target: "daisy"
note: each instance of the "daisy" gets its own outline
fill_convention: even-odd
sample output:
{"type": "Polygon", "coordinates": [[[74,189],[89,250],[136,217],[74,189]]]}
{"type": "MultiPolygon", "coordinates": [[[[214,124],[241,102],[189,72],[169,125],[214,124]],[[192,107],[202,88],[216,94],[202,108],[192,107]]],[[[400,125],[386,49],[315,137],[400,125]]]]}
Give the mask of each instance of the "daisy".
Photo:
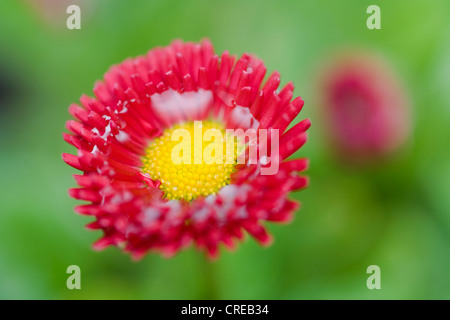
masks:
{"type": "Polygon", "coordinates": [[[265,221],[288,222],[298,207],[297,203],[288,198],[289,192],[307,187],[308,178],[299,174],[307,168],[308,162],[305,158],[286,160],[306,142],[306,131],[310,125],[309,120],[304,120],[287,129],[304,105],[300,97],[292,100],[294,87],[290,82],[279,91],[280,76],[276,71],[263,83],[266,72],[263,62],[252,55],[244,54],[238,59],[226,51],[218,57],[208,39],[198,44],[175,41],[166,47],[152,49],[146,55],[127,60],[110,68],[102,81],[94,84],[94,98],[83,95],[80,99],[81,105],[73,104],[68,109],[75,120],[68,120],[66,127],[72,133],[63,135],[66,141],[77,148],[77,155],[63,154],[64,161],[83,173],[74,177],[80,187],[69,190],[71,197],[89,202],[75,208],[78,213],[95,217],[88,229],[103,230],[103,236],[93,245],[96,250],[112,245],[118,246],[137,260],[150,251],[157,251],[169,257],[192,243],[211,257],[217,257],[220,243],[230,249],[248,233],[264,246],[270,244],[271,238],[264,225],[265,221]],[[200,140],[200,148],[192,141],[193,151],[179,153],[187,162],[174,161],[175,148],[181,143],[176,135],[180,132],[200,140]],[[214,132],[216,146],[224,145],[223,155],[218,148],[209,154],[224,162],[201,159],[211,142],[205,142],[206,132],[214,132]],[[231,129],[243,132],[254,130],[255,136],[247,139],[241,135],[233,149],[224,149],[231,129]],[[252,146],[257,147],[250,156],[252,146]]]}
{"type": "Polygon", "coordinates": [[[335,57],[325,66],[320,79],[321,81],[319,90],[322,102],[322,113],[327,131],[327,135],[332,147],[340,157],[347,162],[354,163],[371,163],[385,158],[403,146],[409,136],[411,124],[410,113],[410,102],[399,78],[391,67],[382,59],[372,53],[354,51],[339,54],[335,57]]]}

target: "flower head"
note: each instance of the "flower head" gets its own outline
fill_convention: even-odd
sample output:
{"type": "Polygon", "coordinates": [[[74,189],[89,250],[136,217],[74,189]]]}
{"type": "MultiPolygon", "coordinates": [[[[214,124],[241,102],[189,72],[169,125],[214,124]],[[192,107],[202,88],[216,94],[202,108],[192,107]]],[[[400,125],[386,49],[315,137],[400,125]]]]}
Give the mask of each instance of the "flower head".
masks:
{"type": "Polygon", "coordinates": [[[373,54],[362,52],[351,52],[338,55],[324,69],[322,76],[319,90],[321,97],[325,123],[327,127],[327,135],[334,149],[342,159],[352,163],[366,163],[375,161],[388,155],[397,150],[405,143],[410,131],[410,110],[409,101],[399,79],[387,63],[373,54]]]}
{"type": "Polygon", "coordinates": [[[84,173],[74,177],[81,188],[70,189],[70,196],[90,203],[76,207],[76,211],[96,218],[87,228],[103,230],[104,235],[93,246],[98,250],[110,245],[117,245],[137,259],[153,249],[169,256],[191,243],[215,258],[220,244],[233,249],[236,239],[242,239],[245,231],[263,245],[270,244],[271,238],[263,225],[264,221],[288,222],[299,205],[287,197],[290,192],[307,186],[307,178],[298,174],[307,168],[307,159],[285,160],[305,143],[309,120],[304,120],[287,130],[288,126],[301,110],[303,103],[301,98],[292,99],[293,84],[289,83],[279,92],[280,76],[274,72],[262,85],[266,70],[261,60],[245,53],[238,59],[226,51],[220,56],[216,55],[210,42],[205,40],[198,44],[175,41],[167,47],[150,50],[145,56],[129,59],[111,68],[94,88],[95,99],[84,95],[80,98],[81,106],[74,104],[69,107],[69,112],[77,120],[69,120],[66,125],[71,134],[64,133],[64,139],[78,149],[78,155],[63,154],[63,161],[84,173]]]}

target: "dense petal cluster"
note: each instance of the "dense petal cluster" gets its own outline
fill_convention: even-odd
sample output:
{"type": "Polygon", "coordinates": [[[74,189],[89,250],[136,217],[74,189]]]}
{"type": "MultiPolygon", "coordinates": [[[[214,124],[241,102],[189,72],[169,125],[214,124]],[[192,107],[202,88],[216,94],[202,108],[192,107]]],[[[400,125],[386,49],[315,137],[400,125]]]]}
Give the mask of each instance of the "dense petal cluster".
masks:
{"type": "Polygon", "coordinates": [[[305,143],[309,120],[303,120],[288,130],[288,126],[301,110],[304,101],[299,97],[293,100],[293,86],[291,82],[279,91],[280,77],[276,71],[263,83],[266,69],[262,61],[245,53],[238,59],[227,52],[217,56],[210,42],[204,39],[200,44],[177,41],[166,47],[153,49],[143,56],[127,60],[110,68],[102,81],[94,84],[95,99],[84,95],[80,99],[81,105],[73,104],[68,109],[75,120],[69,120],[66,125],[71,134],[64,133],[64,139],[79,150],[77,155],[63,154],[63,160],[83,173],[74,177],[80,187],[69,190],[70,196],[90,202],[76,207],[76,212],[96,218],[87,228],[103,230],[103,236],[93,245],[97,250],[112,245],[120,247],[137,259],[151,251],[158,251],[167,256],[192,243],[212,257],[217,256],[220,243],[232,249],[237,239],[242,239],[246,231],[263,245],[270,244],[271,238],[263,225],[263,221],[288,222],[299,205],[288,198],[289,192],[307,187],[307,177],[298,174],[307,168],[307,158],[285,160],[305,143]],[[161,181],[154,179],[143,169],[148,163],[143,160],[149,145],[170,128],[177,124],[212,119],[227,128],[280,130],[279,147],[279,170],[273,175],[261,175],[261,169],[269,165],[266,159],[236,165],[227,184],[214,194],[197,197],[189,201],[182,199],[168,199],[161,188],[161,181]]]}
{"type": "Polygon", "coordinates": [[[319,91],[322,102],[322,113],[327,130],[327,135],[333,148],[343,160],[353,163],[367,163],[379,160],[399,149],[405,142],[409,135],[411,126],[410,111],[410,102],[399,78],[391,67],[381,58],[371,53],[355,51],[338,54],[325,67],[320,79],[319,91]]]}

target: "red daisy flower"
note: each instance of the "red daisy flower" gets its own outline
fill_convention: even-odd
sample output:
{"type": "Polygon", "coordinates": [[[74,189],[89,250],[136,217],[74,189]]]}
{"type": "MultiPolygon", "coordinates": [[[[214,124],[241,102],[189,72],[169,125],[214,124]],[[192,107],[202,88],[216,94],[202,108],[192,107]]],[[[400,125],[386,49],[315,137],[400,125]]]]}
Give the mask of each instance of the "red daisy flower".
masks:
{"type": "MultiPolygon", "coordinates": [[[[63,161],[84,173],[74,177],[81,188],[69,189],[70,196],[90,203],[76,207],[77,212],[95,217],[95,221],[87,225],[89,229],[101,229],[105,235],[93,245],[96,250],[111,245],[118,246],[138,259],[153,249],[169,256],[191,243],[206,251],[210,257],[216,257],[220,243],[232,249],[236,239],[242,239],[245,231],[263,245],[270,244],[271,238],[263,225],[263,221],[288,222],[299,205],[287,197],[289,192],[307,187],[308,179],[298,174],[307,168],[308,159],[285,160],[306,142],[306,131],[310,125],[309,120],[304,120],[287,130],[288,126],[301,110],[304,101],[299,97],[291,101],[294,86],[290,83],[279,91],[280,77],[276,71],[262,84],[266,69],[262,61],[245,53],[238,59],[226,51],[220,56],[216,55],[210,41],[204,40],[199,44],[174,41],[170,46],[151,50],[144,56],[126,60],[110,69],[104,76],[104,81],[96,83],[94,89],[95,99],[84,95],[80,98],[81,106],[74,104],[69,107],[69,112],[77,120],[69,120],[66,125],[71,134],[64,133],[64,139],[78,149],[78,155],[63,154],[63,161]],[[205,138],[208,128],[226,137],[230,129],[256,130],[256,139],[243,139],[244,158],[236,147],[222,155],[229,160],[224,163],[196,163],[195,156],[206,153],[207,145],[190,154],[183,154],[194,163],[173,163],[173,151],[178,140],[173,137],[177,130],[205,138]],[[272,137],[279,131],[280,140],[264,139],[263,134],[272,137]],[[248,155],[252,145],[257,147],[256,158],[248,155]]],[[[214,150],[213,157],[221,156],[214,150]]]]}
{"type": "Polygon", "coordinates": [[[327,126],[327,135],[333,147],[341,158],[351,163],[364,163],[376,161],[392,153],[400,148],[408,138],[410,130],[410,104],[404,89],[398,77],[384,61],[373,54],[360,52],[338,54],[324,69],[319,90],[322,102],[324,119],[327,126]]]}

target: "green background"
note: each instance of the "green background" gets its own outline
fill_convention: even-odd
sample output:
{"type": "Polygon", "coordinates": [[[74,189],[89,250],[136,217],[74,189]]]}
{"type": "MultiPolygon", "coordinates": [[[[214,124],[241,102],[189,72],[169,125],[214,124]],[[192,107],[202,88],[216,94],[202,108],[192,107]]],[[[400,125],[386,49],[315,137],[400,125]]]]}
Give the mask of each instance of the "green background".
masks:
{"type": "Polygon", "coordinates": [[[56,1],[34,1],[39,7],[29,5],[31,1],[1,0],[0,9],[0,299],[16,299],[348,299],[450,299],[450,23],[450,2],[445,0],[421,1],[263,1],[259,0],[195,1],[62,1],[65,5],[55,6],[56,1]],[[61,152],[76,153],[62,138],[69,103],[76,102],[82,93],[92,95],[93,81],[100,79],[109,66],[131,56],[143,54],[156,45],[166,45],[175,38],[197,41],[209,36],[219,53],[227,49],[233,54],[255,53],[264,60],[269,70],[279,70],[283,83],[294,81],[296,96],[301,95],[306,102],[301,118],[309,117],[312,121],[308,142],[297,155],[310,157],[310,188],[292,195],[303,204],[290,225],[268,225],[276,240],[270,248],[262,248],[249,238],[234,252],[222,250],[220,259],[209,263],[198,250],[191,248],[168,260],[152,253],[137,263],[115,248],[95,253],[90,246],[101,234],[83,228],[92,218],[76,215],[72,208],[80,202],[70,198],[66,190],[76,185],[71,175],[77,171],[61,161],[61,152]],[[382,53],[395,67],[413,100],[414,129],[407,146],[390,161],[371,168],[355,168],[339,163],[328,150],[321,127],[314,84],[317,71],[334,50],[347,47],[364,48],[382,53]],[[81,5],[81,30],[67,30],[65,6],[71,3],[81,5]],[[381,7],[382,30],[368,30],[366,9],[372,3],[381,7]],[[81,290],[68,290],[66,268],[73,263],[81,267],[81,290]],[[367,267],[373,264],[381,267],[381,290],[366,289],[367,267]],[[44,8],[51,8],[51,14],[43,15],[44,8]]]}

